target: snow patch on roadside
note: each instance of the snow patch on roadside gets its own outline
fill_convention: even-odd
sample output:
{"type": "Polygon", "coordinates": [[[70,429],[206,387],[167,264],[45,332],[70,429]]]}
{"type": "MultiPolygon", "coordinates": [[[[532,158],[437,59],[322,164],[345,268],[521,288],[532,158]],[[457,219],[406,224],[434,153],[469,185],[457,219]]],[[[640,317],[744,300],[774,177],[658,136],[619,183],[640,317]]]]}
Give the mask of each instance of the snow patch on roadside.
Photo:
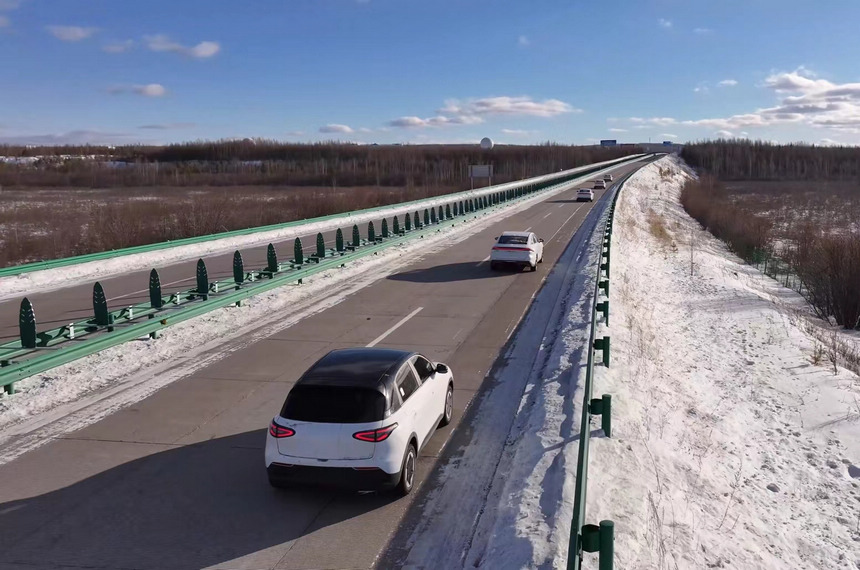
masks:
{"type": "Polygon", "coordinates": [[[612,368],[597,370],[594,392],[613,394],[613,439],[594,438],[590,454],[587,519],[591,524],[603,519],[615,520],[616,566],[628,569],[743,568],[858,569],[860,559],[860,377],[815,358],[815,338],[809,335],[810,314],[801,297],[744,264],[686,214],[679,202],[680,188],[690,175],[676,158],[667,158],[641,170],[627,182],[619,202],[614,233],[611,302],[612,368]]]}

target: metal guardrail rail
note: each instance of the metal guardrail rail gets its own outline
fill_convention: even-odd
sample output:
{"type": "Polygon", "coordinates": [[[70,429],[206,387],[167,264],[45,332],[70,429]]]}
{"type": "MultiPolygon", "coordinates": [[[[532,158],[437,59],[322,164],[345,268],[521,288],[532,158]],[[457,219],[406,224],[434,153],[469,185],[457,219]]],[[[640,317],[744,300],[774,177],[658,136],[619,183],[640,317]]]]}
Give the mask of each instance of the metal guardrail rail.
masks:
{"type": "Polygon", "coordinates": [[[577,169],[576,173],[527,186],[486,193],[481,196],[449,202],[442,206],[417,210],[402,217],[394,216],[390,227],[387,218],[381,221],[379,234],[372,220],[368,223],[365,237],[361,236],[357,225],[352,226],[351,242],[345,242],[342,230],[338,228],[335,248],[327,250],[321,233],[317,235],[316,249],[308,256],[299,238],[295,239],[292,260],[280,264],[273,244],[269,244],[266,268],[246,272],[239,250],[234,253],[233,279],[210,282],[204,259],[197,260],[196,288],[166,296],[162,295],[160,279],[155,268],[150,273],[149,283],[150,301],[109,312],[104,290],[98,281],[93,287],[93,317],[50,330],[38,332],[34,307],[27,298],[22,299],[19,317],[20,340],[0,345],[0,384],[7,393],[14,393],[14,384],[20,380],[128,341],[148,336],[154,339],[163,328],[241,301],[263,292],[292,283],[301,284],[303,279],[316,273],[338,267],[393,246],[423,238],[432,227],[445,223],[468,222],[495,210],[578,181],[584,176],[600,172],[617,164],[577,169]]]}
{"type": "Polygon", "coordinates": [[[623,178],[616,188],[603,230],[600,260],[594,286],[592,318],[590,323],[589,346],[583,395],[583,408],[581,421],[572,522],[568,549],[567,570],[581,570],[584,553],[599,552],[599,570],[612,570],[614,562],[614,522],[607,520],[601,521],[598,525],[586,524],[586,499],[591,418],[597,415],[601,416],[601,426],[606,437],[611,437],[611,396],[607,394],[598,399],[593,398],[593,384],[595,351],[601,351],[603,366],[610,367],[610,336],[596,338],[598,321],[609,327],[609,306],[610,250],[616,204],[624,184],[636,171],[623,178]],[[601,320],[597,314],[602,314],[601,320]]]}
{"type": "Polygon", "coordinates": [[[374,213],[385,209],[400,208],[407,210],[417,207],[423,208],[429,201],[452,200],[456,201],[483,197],[490,194],[532,186],[580,175],[641,158],[643,154],[625,156],[621,158],[518,181],[495,185],[479,189],[463,191],[447,195],[378,207],[283,223],[231,231],[208,235],[132,247],[53,260],[48,260],[8,267],[0,268],[0,278],[31,272],[108,259],[133,254],[144,253],[216,240],[290,228],[315,223],[334,221],[349,216],[360,216],[374,213]]]}

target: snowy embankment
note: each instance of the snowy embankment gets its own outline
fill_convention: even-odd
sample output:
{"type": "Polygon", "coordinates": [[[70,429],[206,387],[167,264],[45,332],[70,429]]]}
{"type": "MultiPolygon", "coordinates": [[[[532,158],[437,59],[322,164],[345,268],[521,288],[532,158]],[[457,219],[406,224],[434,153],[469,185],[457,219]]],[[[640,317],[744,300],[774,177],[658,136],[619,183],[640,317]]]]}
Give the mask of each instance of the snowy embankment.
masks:
{"type": "Polygon", "coordinates": [[[594,392],[613,394],[613,439],[595,438],[591,447],[587,515],[588,521],[615,520],[617,566],[626,569],[699,568],[860,569],[860,377],[821,357],[818,340],[837,333],[850,343],[851,338],[812,318],[801,297],[741,262],[685,213],[679,202],[680,187],[689,175],[677,160],[666,158],[642,170],[626,184],[618,205],[613,242],[611,304],[612,368],[597,370],[594,392]]]}
{"type": "MultiPolygon", "coordinates": [[[[299,237],[343,229],[348,241],[350,234],[346,231],[353,225],[358,225],[427,208],[449,205],[453,202],[486,195],[490,193],[517,186],[516,182],[459,193],[455,196],[447,195],[431,198],[405,206],[400,204],[379,208],[373,211],[350,212],[322,221],[295,224],[288,227],[250,233],[243,235],[209,240],[194,244],[181,245],[149,252],[131,254],[58,268],[36,271],[0,278],[0,300],[5,300],[16,296],[66,287],[76,282],[97,279],[174,264],[207,256],[231,253],[238,249],[263,246],[269,243],[292,240],[299,237]]],[[[607,161],[564,171],[569,175],[594,166],[605,165],[614,161],[607,161]]],[[[591,175],[602,174],[605,169],[591,175]]],[[[558,177],[564,173],[552,173],[558,177]]]]}
{"type": "MultiPolygon", "coordinates": [[[[612,368],[596,367],[594,395],[613,394],[613,438],[604,438],[597,417],[592,428],[586,521],[615,520],[617,569],[726,568],[860,569],[860,378],[815,356],[818,340],[833,332],[814,320],[800,297],[745,265],[687,215],[679,204],[680,188],[689,175],[675,158],[666,158],[640,170],[625,184],[616,214],[612,262],[610,327],[598,325],[598,336],[612,336],[612,368]]],[[[447,459],[421,509],[420,519],[401,536],[390,559],[410,568],[566,568],[572,509],[596,248],[578,234],[539,294],[498,369],[492,372],[492,386],[473,406],[466,426],[450,443],[447,459]]],[[[584,568],[597,568],[597,555],[586,554],[584,568]]]]}
{"type": "Polygon", "coordinates": [[[164,329],[159,339],[147,339],[118,346],[18,382],[15,395],[0,394],[0,463],[4,463],[58,435],[77,429],[94,422],[128,404],[142,399],[166,385],[261,339],[293,325],[302,319],[336,305],[352,293],[413,263],[422,256],[444,250],[504,218],[575,186],[574,182],[482,215],[475,220],[427,228],[426,236],[349,263],[346,267],[325,271],[305,279],[303,285],[288,285],[250,298],[240,307],[226,307],[164,329]]]}

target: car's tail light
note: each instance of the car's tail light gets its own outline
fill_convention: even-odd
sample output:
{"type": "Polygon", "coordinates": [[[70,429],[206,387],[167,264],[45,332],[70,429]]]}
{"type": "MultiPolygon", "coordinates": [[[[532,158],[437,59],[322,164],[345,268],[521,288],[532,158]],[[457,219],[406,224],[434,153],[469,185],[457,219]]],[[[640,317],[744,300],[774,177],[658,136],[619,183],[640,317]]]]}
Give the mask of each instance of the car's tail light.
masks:
{"type": "Polygon", "coordinates": [[[380,429],[357,432],[353,434],[353,437],[361,441],[370,442],[381,442],[386,440],[398,425],[397,422],[391,425],[380,429]]]}
{"type": "Polygon", "coordinates": [[[295,430],[280,425],[276,423],[274,419],[273,419],[270,425],[269,434],[276,438],[286,438],[295,435],[295,430]]]}

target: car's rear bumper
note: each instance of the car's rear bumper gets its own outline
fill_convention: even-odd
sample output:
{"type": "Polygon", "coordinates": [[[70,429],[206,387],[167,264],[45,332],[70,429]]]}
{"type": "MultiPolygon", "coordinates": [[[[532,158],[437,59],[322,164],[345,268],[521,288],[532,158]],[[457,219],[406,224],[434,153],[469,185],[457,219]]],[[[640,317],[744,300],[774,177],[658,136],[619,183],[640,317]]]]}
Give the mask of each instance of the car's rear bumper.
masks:
{"type": "Polygon", "coordinates": [[[396,487],[400,477],[399,473],[390,474],[380,469],[359,469],[340,467],[326,467],[295,465],[272,463],[267,468],[268,478],[274,483],[284,485],[308,485],[328,487],[334,487],[353,490],[375,490],[396,487]]]}

